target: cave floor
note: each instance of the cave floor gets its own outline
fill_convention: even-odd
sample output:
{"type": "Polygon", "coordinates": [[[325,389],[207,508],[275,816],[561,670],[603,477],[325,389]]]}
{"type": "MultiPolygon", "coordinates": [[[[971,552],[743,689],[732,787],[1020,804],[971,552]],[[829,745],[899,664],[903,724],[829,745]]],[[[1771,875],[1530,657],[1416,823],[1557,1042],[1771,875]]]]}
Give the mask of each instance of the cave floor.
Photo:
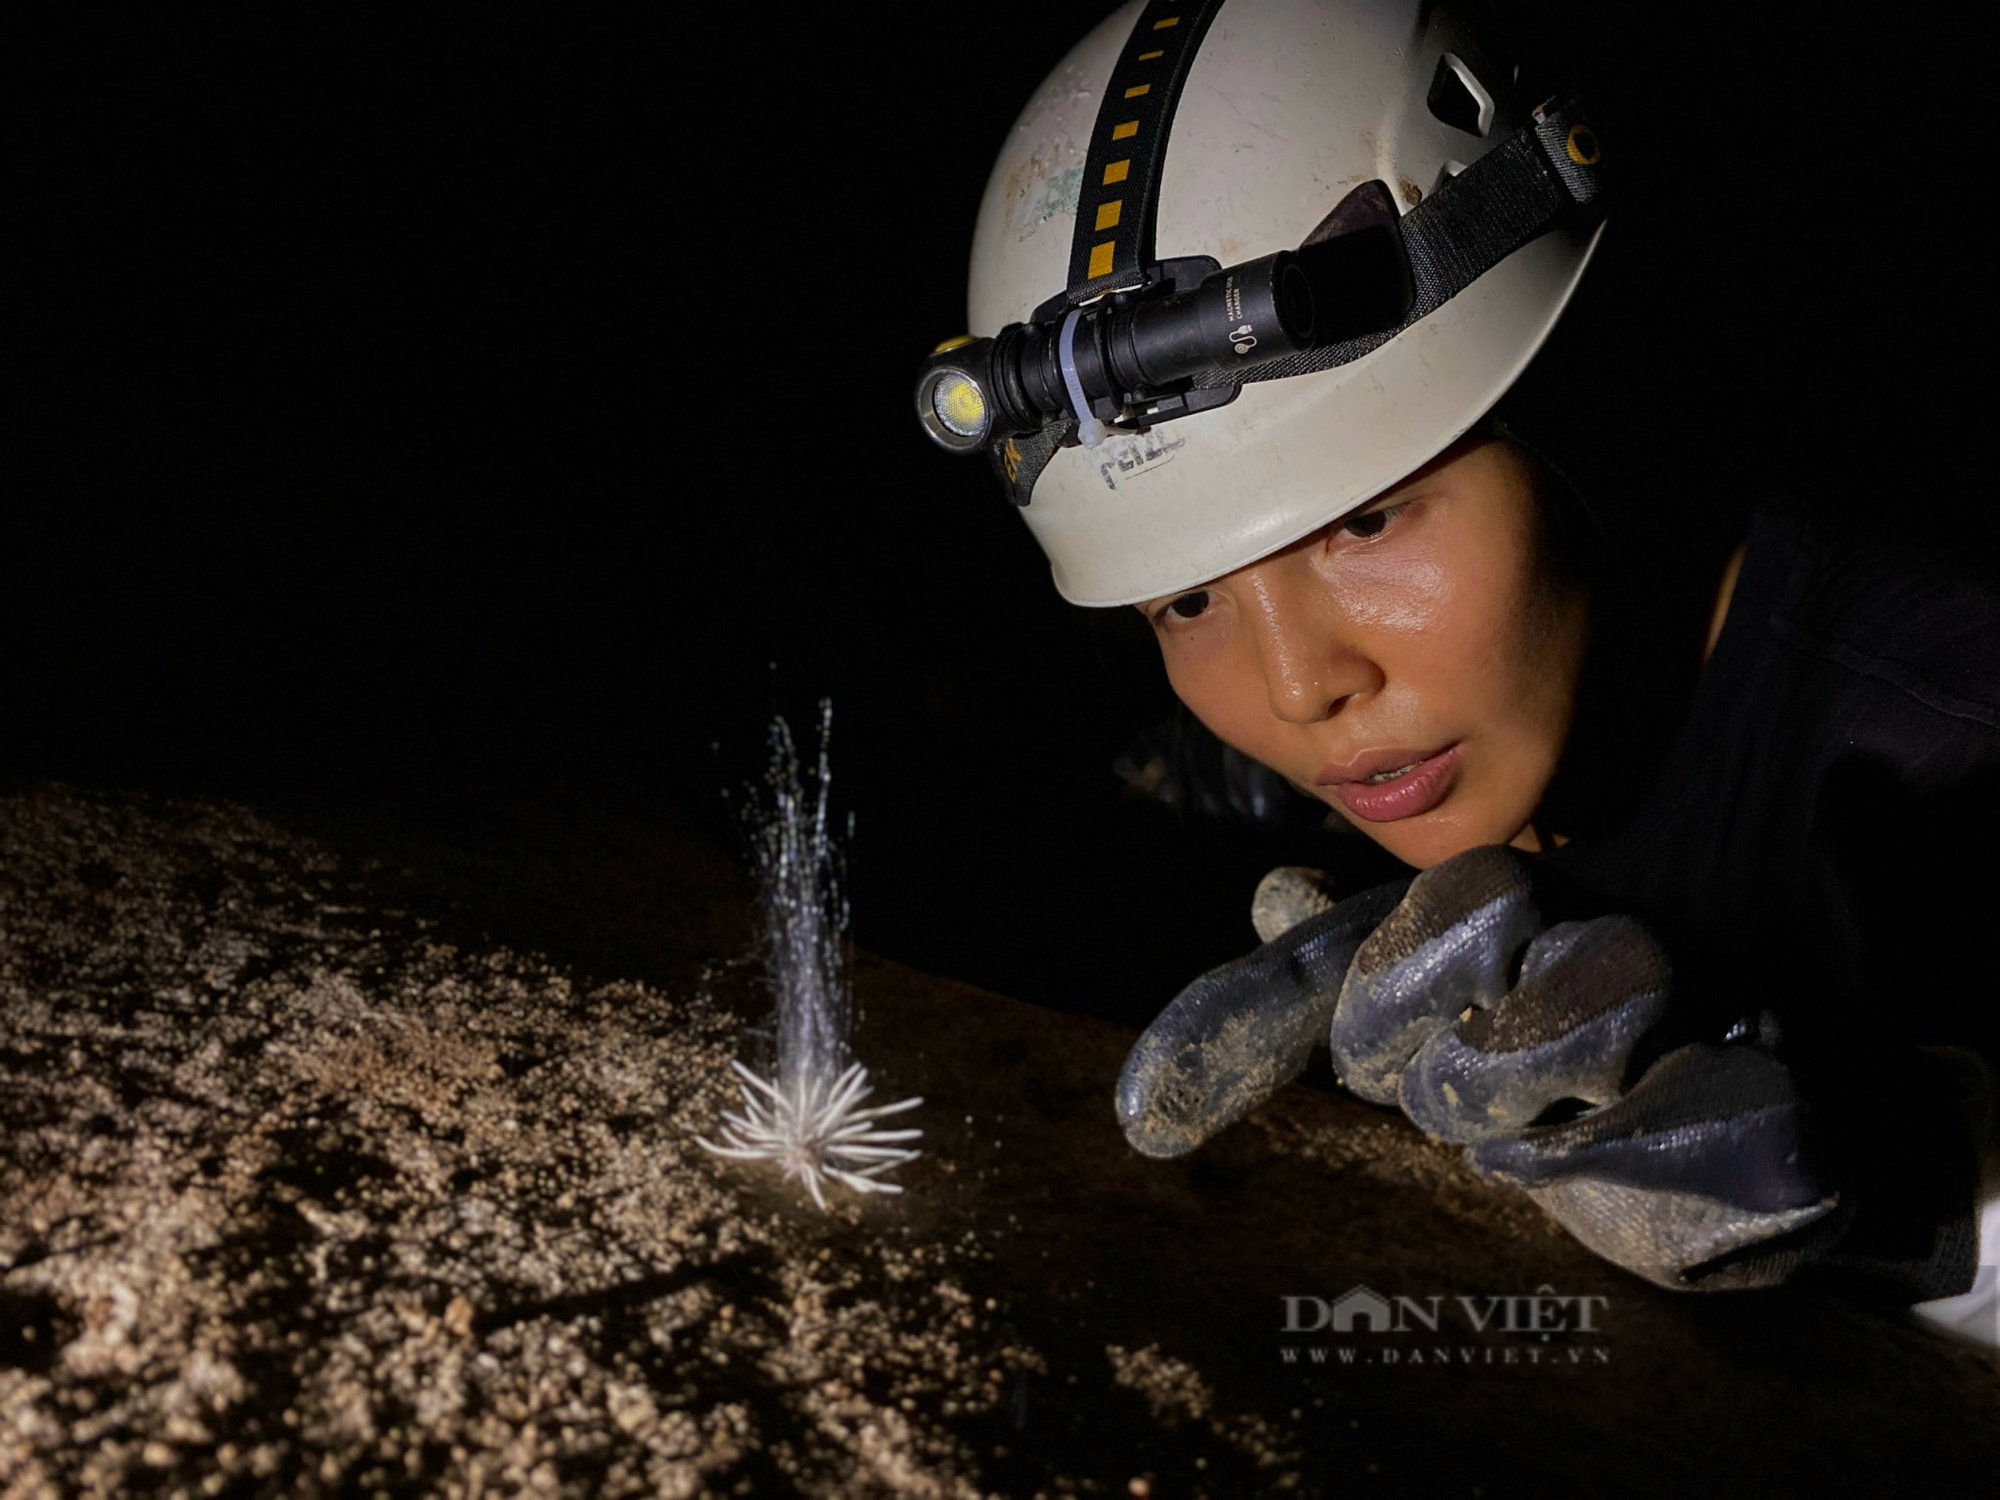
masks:
{"type": "Polygon", "coordinates": [[[858,956],[856,1045],[885,1098],[922,1094],[923,1157],[898,1173],[904,1193],[814,1207],[798,1186],[695,1147],[735,1099],[727,1059],[754,1053],[761,1000],[742,872],[670,804],[613,787],[583,787],[556,809],[508,807],[473,792],[409,807],[239,804],[37,785],[0,796],[0,1495],[648,1494],[1638,1496],[1983,1492],[2000,1468],[2000,1373],[1990,1357],[1820,1290],[1681,1297],[1638,1282],[1580,1250],[1521,1196],[1486,1184],[1395,1114],[1299,1085],[1188,1159],[1151,1162],[1125,1148],[1108,1097],[1132,1033],[858,956]],[[1383,1300],[1400,1329],[1326,1327],[1336,1301],[1383,1300]]]}

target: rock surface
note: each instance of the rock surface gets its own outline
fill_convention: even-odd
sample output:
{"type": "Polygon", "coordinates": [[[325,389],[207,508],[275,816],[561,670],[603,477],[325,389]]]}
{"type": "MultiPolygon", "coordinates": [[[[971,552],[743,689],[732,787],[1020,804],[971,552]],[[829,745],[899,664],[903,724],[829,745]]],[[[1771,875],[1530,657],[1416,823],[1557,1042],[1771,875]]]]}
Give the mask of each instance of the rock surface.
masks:
{"type": "Polygon", "coordinates": [[[1156,1163],[1124,1148],[1107,1101],[1130,1034],[861,958],[859,1048],[887,1097],[923,1093],[924,1158],[901,1171],[905,1194],[814,1210],[798,1188],[693,1146],[734,1097],[726,1064],[761,1013],[740,876],[680,823],[590,801],[557,825],[510,823],[473,809],[403,821],[33,787],[0,799],[0,1496],[441,1494],[1363,1495],[1976,1493],[2000,1470],[2000,1374],[1984,1356],[1818,1291],[1680,1298],[1628,1279],[1572,1244],[1521,1197],[1484,1184],[1392,1113],[1296,1087],[1192,1158],[1156,1163]],[[1406,1332],[1285,1330],[1358,1284],[1400,1299],[1406,1332]]]}

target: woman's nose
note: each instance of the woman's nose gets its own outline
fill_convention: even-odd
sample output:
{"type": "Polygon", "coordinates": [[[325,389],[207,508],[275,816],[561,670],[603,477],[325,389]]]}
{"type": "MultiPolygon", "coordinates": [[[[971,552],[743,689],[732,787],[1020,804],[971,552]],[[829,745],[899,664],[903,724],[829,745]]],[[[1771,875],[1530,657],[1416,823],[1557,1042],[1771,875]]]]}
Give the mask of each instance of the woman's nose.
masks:
{"type": "Polygon", "coordinates": [[[1349,699],[1380,687],[1380,670],[1356,645],[1336,614],[1315,591],[1325,587],[1316,578],[1292,579],[1277,570],[1251,569],[1246,579],[1253,601],[1253,626],[1273,714],[1287,723],[1316,723],[1337,713],[1349,699]]]}

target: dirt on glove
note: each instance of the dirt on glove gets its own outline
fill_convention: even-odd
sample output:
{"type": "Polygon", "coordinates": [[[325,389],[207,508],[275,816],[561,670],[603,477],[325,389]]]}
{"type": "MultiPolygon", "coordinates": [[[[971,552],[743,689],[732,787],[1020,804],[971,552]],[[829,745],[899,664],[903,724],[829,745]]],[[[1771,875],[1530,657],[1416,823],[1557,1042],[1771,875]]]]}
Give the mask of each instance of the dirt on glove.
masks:
{"type": "Polygon", "coordinates": [[[694,1145],[737,1100],[727,1060],[756,1056],[764,1010],[740,871],[669,807],[615,784],[541,802],[465,793],[411,808],[243,805],[35,787],[0,797],[0,1495],[1195,1495],[1825,1494],[1976,1493],[2000,1470],[2000,1375],[1986,1357],[1822,1291],[1680,1297],[1630,1279],[1568,1241],[1524,1196],[1485,1184],[1392,1112],[1298,1085],[1190,1158],[1148,1161],[1124,1146],[1109,1100],[1131,1033],[859,957],[857,1046],[883,1099],[922,1094],[923,1157],[897,1174],[904,1193],[814,1209],[799,1186],[694,1145]]]}

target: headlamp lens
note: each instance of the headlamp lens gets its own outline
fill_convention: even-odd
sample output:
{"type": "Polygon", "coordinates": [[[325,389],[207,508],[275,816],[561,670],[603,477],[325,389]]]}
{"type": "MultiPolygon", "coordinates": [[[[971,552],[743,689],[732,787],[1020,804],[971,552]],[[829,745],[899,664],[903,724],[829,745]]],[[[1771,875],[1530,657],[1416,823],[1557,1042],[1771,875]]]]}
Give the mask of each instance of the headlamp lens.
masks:
{"type": "Polygon", "coordinates": [[[977,383],[964,373],[956,370],[947,370],[940,375],[932,387],[931,404],[938,421],[949,431],[963,438],[976,439],[983,435],[988,421],[987,403],[977,383]]]}

